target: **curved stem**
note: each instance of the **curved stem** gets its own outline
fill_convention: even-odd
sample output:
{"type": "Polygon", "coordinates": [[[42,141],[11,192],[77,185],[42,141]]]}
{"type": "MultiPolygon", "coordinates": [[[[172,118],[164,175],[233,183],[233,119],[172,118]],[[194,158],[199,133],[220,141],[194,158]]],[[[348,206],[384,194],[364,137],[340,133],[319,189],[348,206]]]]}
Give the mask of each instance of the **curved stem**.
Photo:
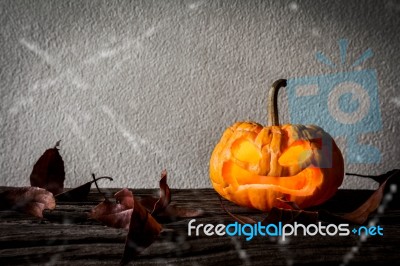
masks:
{"type": "MultiPolygon", "coordinates": [[[[113,181],[113,178],[107,176],[103,176],[101,177],[93,178],[95,179],[91,181],[92,183],[102,179],[108,179],[109,181],[113,181]]],[[[94,175],[95,174],[92,174],[92,178],[94,175]]]]}
{"type": "Polygon", "coordinates": [[[109,201],[109,199],[107,198],[105,193],[101,192],[100,188],[98,186],[97,181],[101,179],[107,179],[111,181],[112,181],[114,180],[110,177],[105,176],[97,178],[96,178],[94,173],[92,173],[93,182],[92,180],[91,183],[93,183],[94,182],[96,187],[98,191],[105,199],[105,201],[109,201]]]}
{"type": "Polygon", "coordinates": [[[373,175],[367,175],[363,174],[351,173],[346,172],[345,175],[353,176],[362,177],[366,177],[371,178],[376,176],[373,175]]]}
{"type": "Polygon", "coordinates": [[[286,87],[287,83],[287,79],[279,79],[273,83],[268,96],[268,121],[267,126],[277,126],[279,125],[278,106],[277,100],[278,96],[278,92],[281,87],[286,87]]]}

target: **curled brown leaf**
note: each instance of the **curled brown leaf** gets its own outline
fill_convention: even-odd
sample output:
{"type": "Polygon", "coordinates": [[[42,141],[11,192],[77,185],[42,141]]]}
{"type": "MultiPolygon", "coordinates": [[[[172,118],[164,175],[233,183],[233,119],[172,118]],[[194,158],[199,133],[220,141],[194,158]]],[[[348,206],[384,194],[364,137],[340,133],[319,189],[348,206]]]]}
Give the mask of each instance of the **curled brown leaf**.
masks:
{"type": "Polygon", "coordinates": [[[102,202],[93,208],[89,214],[89,217],[99,221],[110,227],[128,229],[134,205],[134,201],[132,192],[125,188],[117,192],[114,196],[117,202],[112,202],[108,200],[102,202]]]}
{"type": "Polygon", "coordinates": [[[346,214],[341,217],[346,220],[355,223],[359,224],[363,224],[368,218],[371,213],[372,213],[379,207],[383,197],[386,187],[390,183],[395,183],[399,184],[400,173],[400,169],[395,169],[383,175],[374,178],[374,180],[377,180],[380,184],[379,188],[375,192],[358,208],[352,212],[346,214]]]}
{"type": "Polygon", "coordinates": [[[160,189],[158,198],[151,196],[143,197],[140,201],[141,205],[145,207],[152,215],[157,221],[164,221],[162,222],[173,221],[183,218],[189,218],[201,216],[204,212],[198,209],[189,209],[172,205],[170,205],[171,200],[172,196],[170,189],[167,183],[167,173],[164,169],[161,174],[161,178],[159,184],[160,189]]]}
{"type": "Polygon", "coordinates": [[[130,221],[129,230],[126,240],[124,252],[123,257],[120,264],[124,265],[128,263],[134,259],[134,257],[146,248],[151,245],[160,234],[162,227],[144,207],[133,196],[133,203],[134,205],[130,221]]]}
{"type": "Polygon", "coordinates": [[[129,229],[126,241],[123,257],[121,261],[121,265],[124,265],[129,262],[144,249],[151,245],[160,233],[162,228],[161,226],[133,195],[132,192],[125,188],[117,192],[114,196],[116,202],[112,202],[107,199],[93,208],[89,216],[111,227],[129,229]]]}
{"type": "Polygon", "coordinates": [[[166,207],[170,204],[171,200],[171,195],[169,187],[167,183],[167,174],[166,170],[162,170],[161,177],[159,185],[160,187],[160,196],[159,198],[154,205],[153,209],[152,209],[151,213],[155,215],[161,212],[166,209],[166,207]]]}
{"type": "Polygon", "coordinates": [[[162,227],[156,219],[163,220],[174,220],[178,218],[195,217],[202,215],[203,211],[199,210],[191,210],[170,205],[171,199],[171,193],[167,181],[167,176],[166,171],[163,171],[161,176],[160,185],[160,194],[159,198],[151,197],[147,197],[139,201],[133,196],[132,192],[127,189],[123,189],[114,195],[116,202],[112,202],[106,199],[91,210],[89,217],[102,222],[108,226],[129,229],[126,241],[123,257],[121,261],[121,265],[128,263],[138,254],[144,249],[151,245],[160,234],[162,227]]]}
{"type": "Polygon", "coordinates": [[[148,211],[154,215],[156,215],[166,209],[166,208],[169,204],[171,201],[171,194],[170,189],[167,183],[167,174],[166,170],[163,170],[161,174],[161,180],[160,178],[159,185],[160,189],[159,196],[158,198],[151,196],[144,197],[141,199],[141,203],[148,211]]]}
{"type": "Polygon", "coordinates": [[[56,205],[54,197],[52,193],[44,189],[36,187],[24,187],[20,188],[16,188],[5,191],[0,194],[0,209],[7,210],[13,210],[25,213],[39,218],[43,218],[43,210],[48,209],[53,210],[56,205]]]}
{"type": "Polygon", "coordinates": [[[165,221],[163,222],[175,221],[179,219],[188,218],[192,218],[202,216],[204,213],[204,211],[200,209],[190,209],[176,206],[171,204],[167,206],[165,210],[157,214],[155,217],[157,221],[165,221]]]}

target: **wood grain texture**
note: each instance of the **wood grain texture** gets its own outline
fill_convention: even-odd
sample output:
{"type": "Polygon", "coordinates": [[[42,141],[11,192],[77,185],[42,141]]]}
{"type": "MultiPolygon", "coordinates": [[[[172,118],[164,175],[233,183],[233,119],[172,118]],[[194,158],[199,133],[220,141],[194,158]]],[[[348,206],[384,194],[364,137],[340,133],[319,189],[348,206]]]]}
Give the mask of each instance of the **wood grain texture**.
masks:
{"type": "MultiPolygon", "coordinates": [[[[171,229],[163,233],[158,240],[136,258],[132,265],[291,265],[315,264],[339,265],[349,258],[349,265],[363,265],[369,262],[385,265],[395,264],[400,258],[398,250],[400,241],[400,211],[398,198],[394,198],[383,214],[375,217],[384,229],[384,236],[372,236],[362,243],[359,237],[352,234],[344,237],[302,236],[292,237],[284,243],[267,237],[256,237],[247,242],[244,237],[188,236],[187,227],[189,219],[179,220],[163,224],[164,228],[171,229]]],[[[0,211],[0,265],[118,265],[123,253],[127,230],[109,228],[96,221],[87,219],[87,213],[103,199],[100,195],[93,189],[86,202],[58,202],[55,211],[44,211],[44,219],[40,220],[29,216],[11,211],[0,211]]],[[[172,190],[172,204],[184,207],[204,210],[204,215],[196,219],[196,223],[229,223],[233,221],[221,208],[217,194],[211,189],[197,189],[195,190],[172,190]]],[[[337,213],[341,213],[353,210],[373,192],[363,191],[340,190],[337,195],[321,207],[337,213]]],[[[233,213],[251,216],[256,219],[261,219],[264,215],[258,211],[242,208],[225,201],[226,207],[233,213]]],[[[157,194],[158,190],[132,190],[135,196],[157,194]]],[[[111,195],[120,189],[107,189],[107,193],[111,195]]],[[[8,189],[0,186],[0,191],[8,189]]]]}

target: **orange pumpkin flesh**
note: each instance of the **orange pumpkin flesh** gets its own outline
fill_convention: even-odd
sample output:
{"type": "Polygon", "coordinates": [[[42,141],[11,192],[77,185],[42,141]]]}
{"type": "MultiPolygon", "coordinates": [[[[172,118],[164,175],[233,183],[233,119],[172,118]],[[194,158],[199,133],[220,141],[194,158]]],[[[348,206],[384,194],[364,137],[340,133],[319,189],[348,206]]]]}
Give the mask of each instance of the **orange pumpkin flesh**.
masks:
{"type": "Polygon", "coordinates": [[[225,131],[220,141],[215,147],[210,160],[210,176],[213,187],[224,198],[242,206],[250,207],[265,211],[270,210],[276,203],[276,199],[284,196],[289,200],[298,204],[301,208],[305,208],[321,204],[334,195],[343,181],[344,171],[344,164],[342,154],[331,136],[322,129],[313,125],[279,125],[277,111],[277,95],[279,88],[286,85],[286,80],[279,80],[273,84],[270,94],[269,111],[269,122],[271,126],[265,127],[253,122],[240,122],[236,123],[225,131]]]}

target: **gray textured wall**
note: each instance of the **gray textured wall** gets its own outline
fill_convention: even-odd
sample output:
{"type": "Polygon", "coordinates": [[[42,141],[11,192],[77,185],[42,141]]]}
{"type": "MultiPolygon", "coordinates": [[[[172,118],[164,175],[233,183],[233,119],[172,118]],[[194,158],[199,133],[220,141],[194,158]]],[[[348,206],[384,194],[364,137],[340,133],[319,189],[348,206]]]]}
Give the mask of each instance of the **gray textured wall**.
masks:
{"type": "MultiPolygon", "coordinates": [[[[29,175],[34,163],[45,149],[53,146],[57,140],[62,139],[61,152],[65,162],[67,174],[66,187],[72,187],[87,181],[91,172],[115,177],[114,183],[104,182],[104,186],[121,187],[156,187],[160,170],[169,169],[171,186],[183,188],[210,187],[208,175],[208,161],[213,148],[226,127],[238,120],[252,120],[262,123],[266,121],[266,90],[274,79],[313,76],[332,72],[331,68],[315,60],[315,52],[321,51],[335,62],[339,61],[338,39],[349,40],[347,57],[353,61],[369,47],[375,54],[356,69],[375,69],[382,127],[375,132],[360,133],[357,140],[374,146],[381,151],[381,163],[373,164],[358,163],[347,164],[347,171],[374,174],[381,173],[399,166],[399,118],[400,98],[399,93],[400,1],[392,1],[141,1],[1,1],[0,3],[0,34],[1,152],[0,185],[20,186],[29,184],[29,175]]],[[[287,93],[283,92],[280,98],[281,120],[289,122],[287,93]]],[[[360,179],[345,179],[343,186],[350,188],[374,186],[360,179]]],[[[338,143],[346,155],[346,137],[337,137],[338,143]]]]}

